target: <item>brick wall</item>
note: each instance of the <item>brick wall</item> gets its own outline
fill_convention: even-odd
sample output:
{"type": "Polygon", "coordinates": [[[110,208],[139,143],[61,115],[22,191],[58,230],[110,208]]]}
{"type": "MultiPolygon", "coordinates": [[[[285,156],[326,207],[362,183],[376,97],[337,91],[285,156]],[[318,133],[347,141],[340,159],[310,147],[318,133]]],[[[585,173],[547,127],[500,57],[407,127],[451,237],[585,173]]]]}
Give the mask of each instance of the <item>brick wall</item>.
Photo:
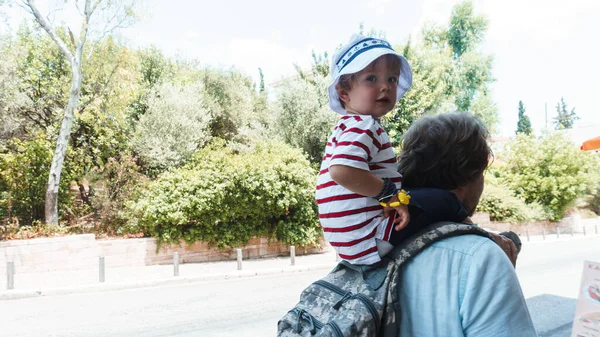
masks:
{"type": "Polygon", "coordinates": [[[524,237],[528,232],[531,235],[542,235],[545,229],[545,234],[556,234],[559,229],[562,234],[570,234],[571,232],[578,234],[582,234],[585,226],[588,234],[596,231],[596,227],[600,227],[600,217],[593,219],[581,219],[581,217],[577,215],[566,217],[557,222],[544,221],[540,222],[531,222],[514,224],[503,222],[495,222],[490,221],[489,215],[485,213],[476,213],[472,218],[473,222],[477,223],[481,227],[499,232],[506,231],[513,231],[524,237]]]}
{"type": "MultiPolygon", "coordinates": [[[[207,262],[237,259],[236,251],[232,249],[219,250],[215,248],[211,248],[205,243],[198,242],[189,246],[184,243],[180,245],[164,245],[157,251],[156,239],[150,238],[110,240],[96,240],[94,234],[86,234],[52,238],[45,238],[26,240],[17,240],[0,242],[0,275],[5,275],[7,262],[14,261],[16,273],[23,273],[75,270],[97,268],[99,256],[104,255],[106,267],[142,266],[160,264],[171,264],[173,260],[173,253],[178,252],[181,263],[207,262]]],[[[289,254],[289,246],[276,242],[269,243],[266,238],[255,238],[242,248],[243,259],[250,259],[280,256],[289,254]]],[[[322,249],[312,248],[306,249],[296,248],[296,255],[325,252],[332,248],[326,243],[321,243],[322,249]]]]}

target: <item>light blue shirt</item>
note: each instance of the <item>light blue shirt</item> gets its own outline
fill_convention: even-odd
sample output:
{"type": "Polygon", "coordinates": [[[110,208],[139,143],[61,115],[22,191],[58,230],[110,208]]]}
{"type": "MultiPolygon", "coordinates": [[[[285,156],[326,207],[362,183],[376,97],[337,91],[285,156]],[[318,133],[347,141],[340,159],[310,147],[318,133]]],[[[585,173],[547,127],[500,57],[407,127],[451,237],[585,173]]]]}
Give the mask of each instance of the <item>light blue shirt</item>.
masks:
{"type": "Polygon", "coordinates": [[[474,235],[464,235],[442,240],[431,245],[418,255],[404,267],[398,287],[401,309],[401,337],[452,337],[456,336],[497,337],[522,337],[537,336],[520,286],[514,269],[504,252],[490,239],[474,235]]]}

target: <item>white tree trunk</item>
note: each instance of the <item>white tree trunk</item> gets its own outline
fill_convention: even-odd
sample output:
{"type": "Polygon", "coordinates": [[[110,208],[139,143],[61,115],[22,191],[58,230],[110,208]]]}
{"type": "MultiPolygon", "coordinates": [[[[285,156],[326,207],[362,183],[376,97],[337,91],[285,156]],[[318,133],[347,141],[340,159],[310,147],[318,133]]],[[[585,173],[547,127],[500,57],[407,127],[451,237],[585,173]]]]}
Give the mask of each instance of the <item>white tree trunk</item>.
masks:
{"type": "Polygon", "coordinates": [[[54,41],[71,65],[72,73],[72,78],[68,104],[65,110],[51,165],[45,198],[45,223],[51,225],[58,225],[58,194],[62,170],[72,126],[74,118],[74,110],[78,107],[82,78],[81,65],[83,48],[87,37],[89,19],[98,4],[100,0],[94,0],[93,7],[90,0],[85,0],[85,8],[82,14],[83,21],[80,36],[80,41],[76,42],[71,35],[76,52],[72,54],[66,44],[56,33],[49,22],[39,11],[35,4],[35,0],[26,0],[25,3],[38,24],[43,28],[54,41]]]}
{"type": "Polygon", "coordinates": [[[81,68],[76,60],[72,60],[72,83],[69,100],[64,114],[52,161],[46,192],[45,203],[45,223],[51,225],[58,225],[58,193],[62,170],[72,126],[74,118],[74,111],[78,105],[80,95],[81,81],[81,68]]]}
{"type": "MultiPolygon", "coordinates": [[[[83,20],[78,42],[71,33],[71,38],[75,51],[71,52],[65,43],[57,34],[48,20],[39,11],[34,0],[24,0],[25,5],[38,23],[54,41],[70,63],[72,70],[72,83],[68,103],[65,110],[50,170],[45,199],[45,223],[51,225],[58,225],[58,194],[62,170],[74,117],[74,110],[78,107],[82,78],[82,71],[81,66],[83,49],[86,42],[89,26],[90,18],[103,0],[85,0],[83,13],[80,9],[77,0],[74,3],[83,20]]],[[[125,13],[120,17],[117,12],[107,21],[104,33],[121,26],[133,15],[123,3],[110,1],[109,5],[125,13]],[[108,28],[110,24],[114,24],[113,28],[108,28]]]]}

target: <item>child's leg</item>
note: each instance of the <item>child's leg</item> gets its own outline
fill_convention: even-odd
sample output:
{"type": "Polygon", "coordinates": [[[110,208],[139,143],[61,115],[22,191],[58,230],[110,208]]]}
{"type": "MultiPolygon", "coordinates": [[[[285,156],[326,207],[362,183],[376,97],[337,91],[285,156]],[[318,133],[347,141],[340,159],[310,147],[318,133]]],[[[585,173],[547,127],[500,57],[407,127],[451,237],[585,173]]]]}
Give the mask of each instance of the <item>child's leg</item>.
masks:
{"type": "Polygon", "coordinates": [[[388,254],[394,247],[390,242],[379,239],[376,239],[376,242],[379,255],[382,257],[388,254]]]}

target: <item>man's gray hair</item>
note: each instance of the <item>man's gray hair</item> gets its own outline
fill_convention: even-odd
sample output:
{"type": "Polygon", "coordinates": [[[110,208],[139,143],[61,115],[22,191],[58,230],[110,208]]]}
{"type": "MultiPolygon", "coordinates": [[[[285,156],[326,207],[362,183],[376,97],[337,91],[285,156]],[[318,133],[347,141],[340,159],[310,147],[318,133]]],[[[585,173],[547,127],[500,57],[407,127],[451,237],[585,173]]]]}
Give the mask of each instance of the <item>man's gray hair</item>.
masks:
{"type": "Polygon", "coordinates": [[[404,177],[404,185],[408,187],[429,187],[450,190],[466,185],[479,177],[488,166],[493,154],[488,144],[489,131],[479,119],[470,113],[453,112],[432,116],[425,116],[414,122],[403,136],[402,148],[398,170],[404,177]]]}

